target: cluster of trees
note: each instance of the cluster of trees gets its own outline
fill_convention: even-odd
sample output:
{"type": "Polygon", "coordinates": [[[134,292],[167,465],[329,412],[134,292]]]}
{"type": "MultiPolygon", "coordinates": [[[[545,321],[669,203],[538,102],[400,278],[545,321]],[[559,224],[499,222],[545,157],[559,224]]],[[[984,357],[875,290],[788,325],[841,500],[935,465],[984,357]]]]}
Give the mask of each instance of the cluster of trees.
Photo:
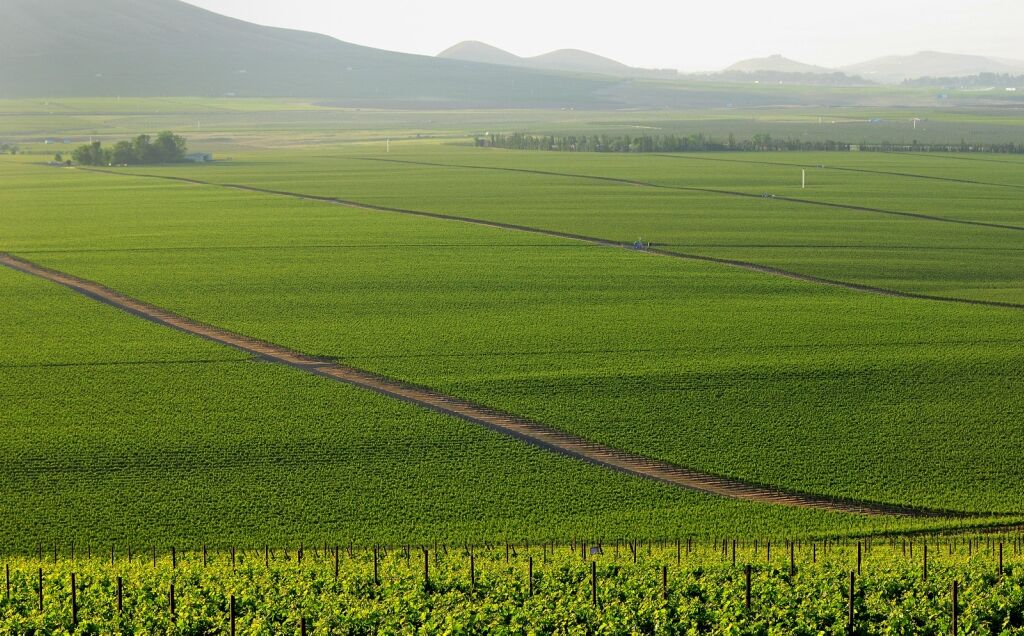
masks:
{"type": "Polygon", "coordinates": [[[475,139],[475,146],[520,150],[534,150],[572,152],[604,152],[621,153],[767,151],[848,151],[855,149],[866,151],[897,152],[901,151],[920,152],[950,152],[1024,154],[1024,144],[1010,142],[982,144],[920,144],[915,140],[911,144],[899,143],[856,144],[834,141],[808,141],[789,138],[775,138],[768,134],[758,134],[748,139],[738,140],[731,134],[724,140],[718,140],[699,134],[687,136],[612,136],[606,135],[584,136],[542,136],[519,133],[508,134],[491,134],[475,139]]]}
{"type": "Polygon", "coordinates": [[[910,87],[935,87],[951,89],[1015,88],[1024,87],[1024,75],[999,74],[995,73],[982,73],[976,75],[960,77],[926,77],[904,80],[903,85],[910,87]]]}
{"type": "Polygon", "coordinates": [[[0,143],[0,154],[8,154],[15,155],[19,152],[19,148],[16,144],[4,143],[0,143]]]}
{"type": "Polygon", "coordinates": [[[777,151],[786,150],[827,151],[850,150],[850,144],[832,141],[806,141],[791,139],[774,138],[767,134],[759,134],[749,139],[738,140],[731,133],[726,140],[719,140],[700,134],[685,136],[668,135],[662,136],[613,136],[605,135],[583,136],[540,136],[518,133],[508,135],[496,134],[475,138],[476,147],[492,147],[509,149],[562,151],[567,152],[629,152],[636,153],[669,152],[742,151],[777,151]]]}
{"type": "Polygon", "coordinates": [[[1004,154],[1024,154],[1024,144],[1012,142],[970,144],[962,140],[959,144],[922,144],[914,140],[911,144],[895,143],[865,144],[860,145],[860,150],[866,151],[889,152],[933,152],[956,153],[981,153],[1004,154]]]}
{"type": "Polygon", "coordinates": [[[724,71],[705,78],[712,81],[743,83],[757,82],[767,84],[801,85],[818,86],[851,87],[870,86],[876,84],[857,76],[851,76],[841,72],[823,73],[812,73],[769,71],[756,71],[752,72],[740,71],[724,71]]]}
{"type": "Polygon", "coordinates": [[[105,148],[98,142],[81,146],[73,151],[72,157],[74,161],[82,165],[132,165],[174,163],[184,161],[187,150],[186,139],[169,131],[158,133],[155,139],[148,135],[140,135],[130,141],[122,141],[109,148],[105,148]]]}

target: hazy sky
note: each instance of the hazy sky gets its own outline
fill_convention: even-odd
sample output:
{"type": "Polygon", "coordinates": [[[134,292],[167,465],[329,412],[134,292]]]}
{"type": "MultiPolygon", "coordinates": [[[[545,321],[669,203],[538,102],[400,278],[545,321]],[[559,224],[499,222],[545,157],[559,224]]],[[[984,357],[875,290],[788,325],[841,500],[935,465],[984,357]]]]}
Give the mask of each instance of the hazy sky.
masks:
{"type": "Polygon", "coordinates": [[[520,55],[533,55],[559,48],[582,48],[635,66],[677,68],[684,70],[716,70],[744,58],[780,53],[804,62],[835,66],[879,56],[932,50],[1024,59],[1024,0],[846,0],[637,0],[610,2],[595,0],[371,0],[367,2],[316,0],[187,0],[193,4],[253,22],[320,32],[351,42],[392,50],[432,55],[461,40],[481,40],[520,55]]]}

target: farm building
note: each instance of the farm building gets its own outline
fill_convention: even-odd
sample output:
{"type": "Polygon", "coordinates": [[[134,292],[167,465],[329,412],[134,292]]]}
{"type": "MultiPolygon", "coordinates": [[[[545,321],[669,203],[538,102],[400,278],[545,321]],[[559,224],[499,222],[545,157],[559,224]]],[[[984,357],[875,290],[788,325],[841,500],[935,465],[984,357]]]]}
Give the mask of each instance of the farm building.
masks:
{"type": "Polygon", "coordinates": [[[189,162],[198,163],[204,163],[213,161],[213,157],[212,153],[193,153],[185,156],[185,160],[189,162]]]}

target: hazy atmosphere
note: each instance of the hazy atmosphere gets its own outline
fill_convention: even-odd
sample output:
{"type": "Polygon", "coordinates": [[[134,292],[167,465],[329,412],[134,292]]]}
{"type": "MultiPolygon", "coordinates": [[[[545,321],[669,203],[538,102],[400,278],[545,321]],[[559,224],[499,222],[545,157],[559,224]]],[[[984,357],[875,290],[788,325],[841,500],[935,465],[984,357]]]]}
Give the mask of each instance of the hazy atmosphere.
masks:
{"type": "Polygon", "coordinates": [[[520,55],[535,55],[559,48],[581,48],[634,66],[673,68],[690,71],[717,70],[740,59],[779,53],[808,63],[837,67],[879,56],[933,50],[1011,58],[1024,58],[1019,32],[1024,13],[1020,0],[897,0],[869,0],[841,5],[803,0],[781,0],[769,3],[732,0],[710,3],[645,0],[621,4],[563,0],[555,3],[538,0],[504,3],[443,0],[427,3],[410,0],[384,0],[356,5],[319,0],[193,0],[197,6],[258,23],[321,32],[348,41],[389,50],[432,55],[462,40],[481,40],[520,55]]]}
{"type": "Polygon", "coordinates": [[[420,0],[0,0],[0,547],[6,587],[0,598],[0,634],[324,635],[329,634],[700,634],[710,636],[1024,634],[1024,45],[1024,0],[615,2],[420,0]]]}

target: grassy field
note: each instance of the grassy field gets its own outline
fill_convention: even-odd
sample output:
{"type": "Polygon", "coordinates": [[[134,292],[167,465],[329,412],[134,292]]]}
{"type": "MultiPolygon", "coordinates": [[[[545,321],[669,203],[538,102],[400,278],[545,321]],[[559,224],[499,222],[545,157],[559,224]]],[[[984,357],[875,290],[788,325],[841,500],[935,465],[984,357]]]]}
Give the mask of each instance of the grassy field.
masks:
{"type": "MultiPolygon", "coordinates": [[[[1023,414],[1021,310],[874,295],[726,267],[527,233],[212,186],[45,167],[36,135],[94,128],[104,140],[212,111],[191,145],[231,153],[214,165],[118,169],[123,172],[277,189],[629,242],[640,238],[670,252],[734,259],[852,283],[959,299],[1023,303],[1024,159],[1001,156],[764,153],[672,156],[572,154],[485,150],[416,135],[464,136],[470,126],[576,130],[645,121],[653,115],[617,114],[610,123],[586,113],[467,113],[460,129],[449,115],[345,112],[324,105],[146,100],[117,107],[77,102],[51,114],[35,104],[3,104],[0,127],[34,154],[0,159],[0,249],[93,280],[191,318],[516,413],[604,444],[706,471],[767,485],[868,501],[984,512],[1022,513],[1019,462],[1024,440],[1015,424],[1023,414]],[[810,187],[798,187],[806,166],[810,187]]],[[[669,489],[533,450],[471,425],[275,366],[162,329],[12,272],[1,272],[4,384],[15,405],[1,413],[5,502],[20,515],[6,515],[5,546],[18,551],[54,539],[220,542],[414,541],[708,533],[792,536],[959,524],[854,517],[728,502],[669,489]]],[[[976,122],[946,115],[950,126],[1019,125],[1003,117],[976,122]]]]}
{"type": "MultiPolygon", "coordinates": [[[[362,211],[259,194],[125,177],[53,169],[6,192],[33,201],[38,211],[29,219],[10,218],[11,251],[94,280],[199,320],[502,408],[613,446],[725,475],[806,491],[877,501],[981,511],[1016,512],[1021,497],[1014,460],[1024,443],[1006,424],[1020,414],[1020,315],[1011,310],[875,297],[726,268],[463,224],[362,211]],[[93,191],[83,215],[69,221],[64,196],[80,201],[93,191]],[[75,187],[52,187],[63,180],[75,187]]],[[[351,161],[366,172],[349,176],[356,189],[399,193],[372,201],[411,206],[419,181],[404,178],[412,168],[374,163],[351,161]]],[[[476,187],[456,169],[418,207],[437,211],[444,196],[460,214],[488,195],[458,196],[476,187]]],[[[244,164],[210,168],[206,175],[234,182],[249,168],[252,182],[262,184],[266,166],[244,164]]],[[[573,217],[560,219],[561,202],[571,203],[567,190],[556,190],[565,198],[518,218],[535,223],[546,208],[563,230],[573,217]]],[[[540,202],[544,195],[524,188],[534,175],[496,173],[540,202]]],[[[619,193],[646,207],[646,189],[603,183],[619,193]]],[[[315,171],[290,179],[289,188],[301,191],[326,173],[315,171]]],[[[509,221],[520,208],[515,204],[500,219],[509,221]]],[[[156,172],[198,174],[199,168],[156,172]]],[[[616,221],[611,211],[594,223],[616,221]]],[[[281,176],[265,185],[284,187],[281,176]]]]}
{"type": "Polygon", "coordinates": [[[461,421],[244,356],[238,352],[147,323],[44,282],[0,268],[0,310],[6,338],[0,355],[4,392],[0,495],[4,502],[0,551],[29,552],[38,545],[103,544],[164,545],[297,544],[301,542],[384,543],[499,540],[536,541],[584,536],[660,536],[736,532],[772,536],[867,532],[906,527],[940,527],[949,523],[859,517],[729,501],[662,486],[543,452],[461,421]]]}
{"type": "Polygon", "coordinates": [[[220,183],[239,183],[399,207],[461,215],[627,242],[641,239],[674,251],[751,261],[813,275],[910,292],[1007,302],[1024,302],[1019,272],[1024,265],[1021,237],[1024,233],[1022,159],[960,160],[946,156],[915,156],[785,153],[778,158],[759,154],[745,159],[730,155],[653,156],[544,153],[484,150],[414,142],[383,156],[376,145],[361,145],[332,152],[250,154],[224,165],[158,171],[220,183]],[[810,188],[800,189],[801,165],[808,167],[810,188]],[[760,197],[766,193],[801,199],[800,203],[760,197]],[[649,186],[610,182],[606,178],[639,181],[649,186]],[[851,210],[840,206],[857,206],[874,210],[851,210]],[[522,173],[531,169],[551,174],[522,173]]]}

